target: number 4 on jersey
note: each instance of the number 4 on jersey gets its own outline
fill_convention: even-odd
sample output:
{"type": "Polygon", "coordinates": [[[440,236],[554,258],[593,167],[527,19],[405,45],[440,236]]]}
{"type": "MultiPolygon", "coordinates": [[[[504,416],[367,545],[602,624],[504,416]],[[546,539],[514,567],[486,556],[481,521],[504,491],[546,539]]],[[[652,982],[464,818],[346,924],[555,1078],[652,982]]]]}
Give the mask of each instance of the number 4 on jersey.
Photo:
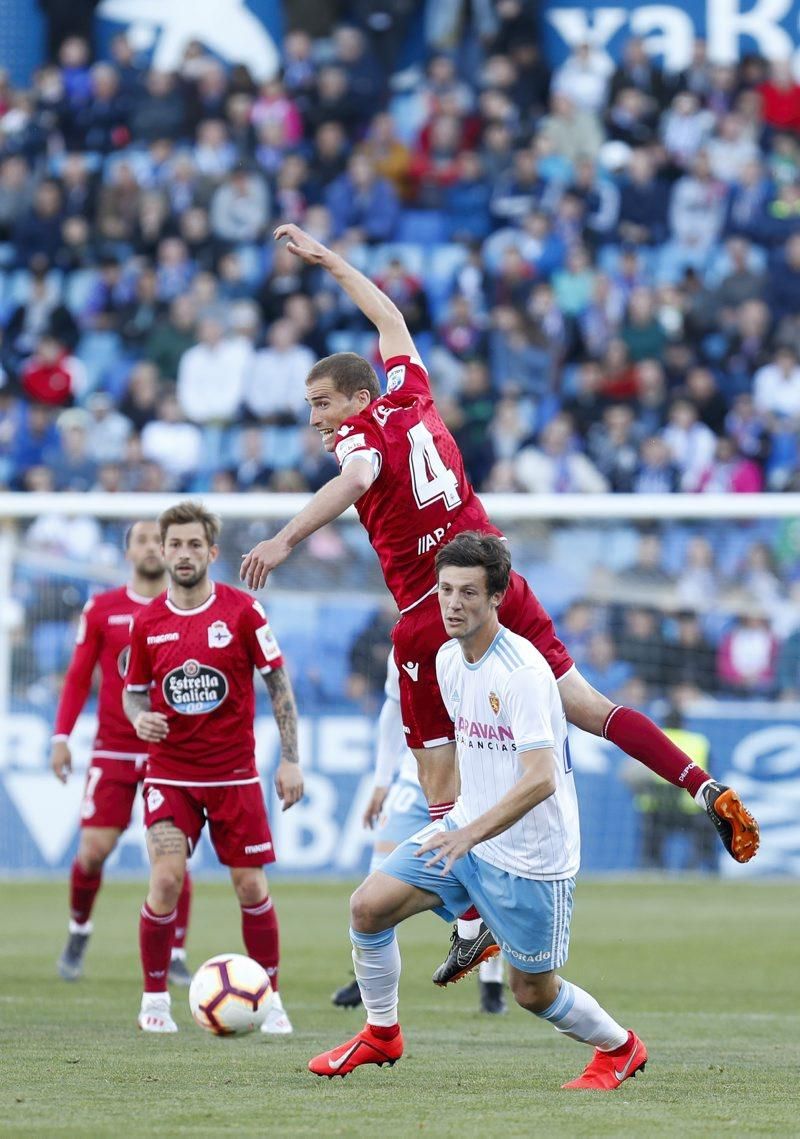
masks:
{"type": "Polygon", "coordinates": [[[427,506],[442,499],[449,510],[461,504],[457,475],[446,466],[435,445],[433,437],[424,423],[418,422],[407,433],[411,444],[410,465],[412,485],[417,503],[420,508],[427,506]]]}

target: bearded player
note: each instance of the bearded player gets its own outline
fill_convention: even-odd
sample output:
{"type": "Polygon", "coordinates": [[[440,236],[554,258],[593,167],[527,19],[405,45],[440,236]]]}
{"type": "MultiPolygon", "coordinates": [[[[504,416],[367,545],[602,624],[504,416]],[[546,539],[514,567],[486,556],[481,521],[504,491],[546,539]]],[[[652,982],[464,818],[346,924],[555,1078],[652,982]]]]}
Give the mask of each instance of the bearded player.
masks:
{"type": "Polygon", "coordinates": [[[280,737],[281,755],[274,782],[285,811],[303,796],[303,780],[298,761],[296,706],[287,670],[261,604],[240,590],[210,580],[209,569],[218,555],[219,520],[198,504],[184,501],[162,513],[159,522],[163,553],[170,580],[168,590],[135,619],[131,637],[131,653],[123,700],[126,714],[149,751],[145,780],[145,822],[151,869],[149,888],[140,916],[139,937],[144,986],[138,1025],[150,1033],[176,1033],[165,979],[187,861],[208,821],[211,842],[221,863],[228,867],[241,910],[243,940],[248,954],[268,972],[275,995],[261,1031],[278,1036],[293,1032],[278,991],[279,929],[263,866],[276,859],[255,757],[253,672],[257,670],[264,678],[280,737]]]}
{"type": "MultiPolygon", "coordinates": [[[[70,872],[70,915],[68,939],[57,965],[62,979],[73,982],[82,976],[84,956],[92,933],[92,911],[101,886],[103,866],[130,822],[134,803],[144,775],[146,752],[124,713],[122,703],[123,680],[130,647],[130,630],[134,617],[166,588],[167,577],[161,550],[160,533],[156,522],[136,521],[125,535],[125,556],[132,570],[128,585],[94,595],[85,605],[80,621],[74,654],[67,671],[57,711],[51,750],[51,766],[57,778],[64,784],[73,768],[69,737],[88,697],[96,667],[100,668],[98,723],[81,808],[79,847],[70,872]]],[[[185,942],[191,899],[191,882],[187,875],[180,896],[168,978],[174,984],[189,985],[191,977],[186,965],[185,942]]]]}
{"type": "MultiPolygon", "coordinates": [[[[447,638],[437,603],[434,558],[441,543],[468,529],[499,536],[467,479],[459,449],[437,412],[428,378],[403,317],[394,303],[364,275],[295,225],[281,225],[274,238],[288,238],[287,249],[306,263],[329,272],[378,332],[380,353],[387,376],[387,394],[382,396],[376,374],[367,360],[353,353],[338,353],[317,362],[305,380],[311,425],[320,432],[325,450],[336,455],[341,469],[275,537],[260,543],[243,558],[241,576],[251,588],[262,588],[271,570],[284,562],[297,544],[355,504],[401,615],[392,637],[401,677],[401,707],[408,744],[415,753],[432,819],[441,819],[452,807],[455,794],[454,729],[437,687],[435,654],[447,638]]],[[[569,723],[611,741],[670,783],[686,790],[705,808],[727,851],[738,862],[750,861],[758,847],[758,827],[735,791],[718,783],[669,740],[650,719],[634,709],[614,705],[585,681],[555,632],[554,624],[523,578],[514,572],[498,617],[504,626],[528,639],[546,659],[556,679],[569,723]]],[[[460,922],[447,959],[433,977],[438,984],[454,982],[488,956],[498,953],[494,940],[474,910],[460,922]]]]}

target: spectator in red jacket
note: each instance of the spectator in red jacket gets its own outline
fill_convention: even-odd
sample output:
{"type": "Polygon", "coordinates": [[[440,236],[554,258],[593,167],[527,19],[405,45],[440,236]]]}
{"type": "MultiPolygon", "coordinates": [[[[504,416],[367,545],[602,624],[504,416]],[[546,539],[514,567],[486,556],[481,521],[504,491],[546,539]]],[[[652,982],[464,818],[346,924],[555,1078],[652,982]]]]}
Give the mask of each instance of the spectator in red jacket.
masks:
{"type": "Polygon", "coordinates": [[[25,395],[33,402],[57,406],[70,406],[86,386],[86,376],[82,363],[77,358],[70,355],[65,345],[54,337],[46,334],[40,338],[35,351],[22,368],[21,383],[25,395]]]}

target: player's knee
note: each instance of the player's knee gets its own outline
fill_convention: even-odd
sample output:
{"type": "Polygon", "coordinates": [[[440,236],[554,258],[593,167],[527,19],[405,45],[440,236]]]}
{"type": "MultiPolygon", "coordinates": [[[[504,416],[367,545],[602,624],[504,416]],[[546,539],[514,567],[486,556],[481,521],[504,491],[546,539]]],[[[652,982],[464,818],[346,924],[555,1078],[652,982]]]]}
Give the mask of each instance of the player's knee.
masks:
{"type": "Polygon", "coordinates": [[[509,975],[509,986],[516,1002],[523,1008],[535,1014],[542,1012],[552,1004],[558,994],[558,984],[552,974],[524,974],[516,970],[509,975]]]}
{"type": "Polygon", "coordinates": [[[384,906],[371,890],[364,883],[355,891],[350,900],[350,922],[353,929],[362,933],[376,933],[386,929],[388,924],[384,906]]]}
{"type": "Polygon", "coordinates": [[[81,837],[78,853],[78,861],[82,869],[86,874],[94,876],[100,873],[107,858],[114,848],[115,839],[110,839],[105,836],[91,835],[83,833],[81,837]]]}
{"type": "Polygon", "coordinates": [[[241,906],[246,907],[256,906],[263,902],[268,893],[268,888],[266,880],[262,873],[234,878],[234,886],[237,898],[241,906]]]}
{"type": "Polygon", "coordinates": [[[184,873],[176,867],[169,865],[157,866],[153,867],[151,871],[150,890],[151,899],[161,907],[173,908],[177,903],[183,883],[184,873]]]}

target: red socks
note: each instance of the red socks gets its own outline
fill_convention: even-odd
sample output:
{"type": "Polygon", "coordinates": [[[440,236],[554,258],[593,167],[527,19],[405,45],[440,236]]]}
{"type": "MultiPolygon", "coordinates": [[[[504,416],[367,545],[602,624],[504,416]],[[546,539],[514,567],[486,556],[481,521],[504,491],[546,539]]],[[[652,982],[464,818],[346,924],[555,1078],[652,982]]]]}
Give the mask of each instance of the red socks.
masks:
{"type": "Polygon", "coordinates": [[[192,882],[188,869],[184,877],[183,886],[177,904],[176,910],[177,914],[172,945],[172,949],[184,949],[188,927],[192,896],[192,882]]]}
{"type": "Polygon", "coordinates": [[[140,954],[143,973],[145,992],[167,992],[167,976],[178,908],[165,915],[154,914],[145,900],[140,913],[139,934],[140,954]]]}
{"type": "Polygon", "coordinates": [[[429,813],[431,820],[436,821],[442,818],[451,811],[454,805],[454,802],[442,802],[444,803],[430,804],[428,806],[429,813]]]}
{"type": "Polygon", "coordinates": [[[711,776],[697,765],[662,732],[653,721],[641,713],[630,708],[617,706],[608,715],[603,730],[603,736],[633,758],[673,785],[685,789],[693,796],[711,776]]]}
{"type": "Polygon", "coordinates": [[[242,936],[248,955],[260,964],[267,972],[274,990],[278,991],[279,939],[279,932],[277,918],[271,898],[267,896],[262,902],[252,907],[241,906],[242,918],[242,936]]]}
{"type": "Polygon", "coordinates": [[[76,858],[71,866],[70,885],[70,916],[73,922],[82,925],[89,922],[96,897],[102,882],[102,873],[95,875],[86,874],[76,858]]]}

